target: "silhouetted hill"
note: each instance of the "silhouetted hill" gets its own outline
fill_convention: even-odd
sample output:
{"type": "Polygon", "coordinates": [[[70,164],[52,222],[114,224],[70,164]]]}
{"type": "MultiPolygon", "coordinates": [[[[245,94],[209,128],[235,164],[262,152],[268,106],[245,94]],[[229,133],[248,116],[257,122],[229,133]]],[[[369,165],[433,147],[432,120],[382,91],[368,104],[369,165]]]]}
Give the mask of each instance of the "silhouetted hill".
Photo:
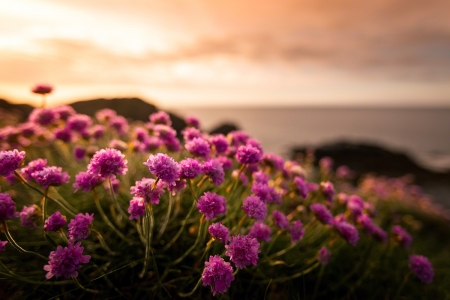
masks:
{"type": "Polygon", "coordinates": [[[0,108],[8,111],[16,115],[19,121],[21,122],[25,121],[30,113],[30,112],[35,108],[31,106],[26,104],[13,104],[3,99],[0,99],[0,108]]]}
{"type": "MultiPolygon", "coordinates": [[[[396,177],[404,176],[408,174],[413,176],[414,182],[422,187],[426,192],[434,197],[437,201],[450,207],[450,199],[447,197],[450,193],[450,171],[444,172],[436,172],[419,166],[408,154],[387,149],[387,148],[372,144],[358,143],[352,143],[344,141],[321,145],[314,148],[315,160],[316,166],[320,159],[327,156],[332,158],[334,162],[334,169],[342,165],[346,165],[356,173],[356,181],[362,175],[369,173],[373,173],[379,176],[396,177]]],[[[304,155],[308,147],[300,146],[292,149],[291,154],[294,159],[300,155],[304,155]]]]}

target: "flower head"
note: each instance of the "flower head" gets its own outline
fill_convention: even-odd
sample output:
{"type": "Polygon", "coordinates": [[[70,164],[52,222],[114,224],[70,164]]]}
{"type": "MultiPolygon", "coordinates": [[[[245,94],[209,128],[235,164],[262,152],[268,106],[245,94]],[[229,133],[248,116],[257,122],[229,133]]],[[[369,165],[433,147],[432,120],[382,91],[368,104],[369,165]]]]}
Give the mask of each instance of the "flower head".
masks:
{"type": "Polygon", "coordinates": [[[299,193],[302,198],[306,198],[309,192],[308,184],[304,178],[297,176],[295,177],[294,178],[294,182],[296,187],[299,192],[299,193]]]}
{"type": "Polygon", "coordinates": [[[227,243],[229,239],[229,233],[230,233],[228,228],[220,222],[216,222],[218,223],[214,223],[209,226],[208,231],[213,238],[220,241],[224,243],[227,243]]]}
{"type": "Polygon", "coordinates": [[[31,228],[35,228],[37,227],[37,223],[41,220],[41,209],[36,205],[33,205],[29,206],[24,206],[22,210],[19,215],[21,221],[21,225],[24,226],[31,228]]]}
{"type": "Polygon", "coordinates": [[[198,208],[200,212],[204,214],[207,220],[211,220],[221,215],[225,214],[226,210],[226,199],[222,196],[215,193],[205,192],[199,199],[197,204],[197,208],[198,208]]]}
{"type": "Polygon", "coordinates": [[[191,140],[187,141],[185,145],[186,150],[188,151],[195,156],[206,157],[208,157],[209,154],[211,149],[209,143],[204,139],[200,137],[196,137],[191,140]]]}
{"type": "Polygon", "coordinates": [[[251,264],[257,265],[258,257],[258,253],[260,253],[260,245],[257,239],[247,236],[238,235],[232,237],[229,244],[225,246],[226,250],[225,255],[230,257],[230,260],[240,269],[251,264]]]}
{"type": "Polygon", "coordinates": [[[89,165],[87,166],[87,170],[89,173],[98,175],[104,178],[108,178],[112,177],[116,175],[125,175],[128,169],[127,165],[127,161],[124,155],[119,150],[108,148],[97,151],[91,159],[89,165]]]}
{"type": "Polygon", "coordinates": [[[246,214],[250,217],[260,221],[263,221],[267,216],[267,207],[266,205],[258,196],[250,195],[243,200],[243,203],[242,208],[246,214]]]}
{"type": "Polygon", "coordinates": [[[272,214],[272,216],[276,225],[277,226],[281,229],[284,229],[288,227],[289,223],[287,216],[282,213],[281,211],[275,210],[274,210],[272,214]]]}
{"type": "Polygon", "coordinates": [[[433,281],[434,275],[434,271],[433,267],[430,262],[427,258],[421,255],[411,255],[409,258],[409,267],[419,279],[423,282],[427,284],[429,284],[433,281]]]}
{"type": "Polygon", "coordinates": [[[35,108],[30,114],[28,118],[30,122],[44,126],[50,125],[57,122],[59,118],[59,114],[53,109],[43,108],[35,108]]]}
{"type": "Polygon", "coordinates": [[[50,186],[58,186],[64,184],[68,182],[70,177],[69,176],[67,172],[63,172],[61,167],[51,166],[47,166],[38,171],[32,172],[31,177],[35,179],[37,183],[43,187],[43,188],[47,188],[50,186]]]}
{"type": "Polygon", "coordinates": [[[88,255],[82,255],[84,249],[79,242],[75,244],[69,243],[68,247],[57,246],[56,250],[51,252],[49,256],[49,264],[44,266],[44,270],[47,271],[46,278],[49,279],[55,276],[56,278],[63,277],[67,279],[78,276],[78,271],[82,266],[80,265],[88,263],[91,257],[88,255]]]}
{"type": "Polygon", "coordinates": [[[136,185],[131,187],[130,191],[135,197],[139,197],[152,204],[159,204],[160,200],[160,196],[164,193],[164,183],[160,181],[155,185],[156,180],[149,178],[144,178],[140,181],[136,181],[136,185]]]}
{"type": "Polygon", "coordinates": [[[320,264],[325,265],[327,264],[331,255],[331,253],[326,247],[322,247],[318,252],[317,256],[319,257],[317,258],[320,263],[320,264]]]}
{"type": "Polygon", "coordinates": [[[331,182],[327,181],[328,182],[321,182],[320,185],[321,190],[323,194],[324,194],[328,201],[332,202],[334,194],[335,194],[335,190],[333,185],[331,182]]]}
{"type": "Polygon", "coordinates": [[[32,92],[37,94],[41,94],[43,95],[51,93],[53,90],[53,86],[52,86],[48,84],[37,84],[32,88],[32,92]]]}
{"type": "Polygon", "coordinates": [[[240,146],[237,150],[236,155],[236,159],[242,164],[251,164],[258,163],[262,158],[262,152],[259,148],[252,145],[247,145],[243,146],[240,146]]]}
{"type": "Polygon", "coordinates": [[[99,175],[88,173],[90,172],[79,172],[75,177],[75,181],[73,185],[73,187],[76,193],[80,189],[84,192],[88,192],[90,191],[98,185],[104,180],[104,178],[99,176],[99,175]]]}
{"type": "Polygon", "coordinates": [[[208,159],[203,165],[203,171],[205,175],[207,175],[212,183],[218,186],[222,184],[225,178],[225,175],[224,170],[222,165],[218,160],[214,159],[208,159]]]}
{"type": "Polygon", "coordinates": [[[66,217],[63,215],[58,211],[48,217],[45,221],[44,226],[44,230],[47,231],[57,231],[61,228],[66,225],[67,221],[66,217]]]}
{"type": "Polygon", "coordinates": [[[353,215],[357,216],[361,215],[364,209],[364,202],[360,197],[355,195],[352,195],[348,197],[346,204],[347,208],[353,215]]]}
{"type": "Polygon", "coordinates": [[[304,234],[305,230],[301,221],[300,220],[296,220],[298,221],[295,221],[289,225],[288,230],[291,235],[291,242],[294,243],[302,239],[304,234]]]}
{"type": "Polygon", "coordinates": [[[199,119],[193,116],[187,116],[185,119],[186,125],[190,127],[200,128],[198,127],[200,127],[200,123],[199,119]]]}
{"type": "Polygon", "coordinates": [[[406,249],[409,249],[411,245],[412,241],[412,238],[410,234],[402,227],[398,225],[397,225],[392,228],[392,232],[394,240],[399,243],[400,246],[406,249]]]}
{"type": "Polygon", "coordinates": [[[181,163],[180,164],[181,172],[180,174],[181,178],[190,179],[192,179],[196,177],[201,174],[202,174],[202,167],[199,161],[193,158],[187,158],[179,162],[181,163]]]}
{"type": "Polygon", "coordinates": [[[149,119],[153,124],[163,124],[169,126],[172,124],[171,118],[170,117],[166,112],[162,111],[160,111],[150,114],[149,119]]]}
{"type": "Polygon", "coordinates": [[[0,241],[0,253],[4,251],[5,247],[8,242],[9,241],[0,241]]]}
{"type": "Polygon", "coordinates": [[[145,215],[145,200],[141,197],[134,196],[133,199],[130,200],[129,205],[128,212],[130,215],[129,220],[138,219],[141,217],[145,215]]]}
{"type": "Polygon", "coordinates": [[[233,269],[229,263],[224,261],[218,254],[214,256],[210,256],[209,261],[205,262],[205,267],[202,274],[202,278],[203,286],[211,285],[212,292],[214,297],[218,293],[225,293],[230,286],[232,280],[234,280],[233,269]]]}
{"type": "Polygon", "coordinates": [[[17,216],[17,214],[15,210],[15,204],[10,194],[6,193],[0,193],[0,220],[5,220],[13,218],[17,216]]]}
{"type": "Polygon", "coordinates": [[[228,141],[226,137],[222,134],[214,134],[209,138],[209,142],[214,146],[216,152],[219,153],[225,153],[228,149],[228,141]]]}
{"type": "Polygon", "coordinates": [[[169,185],[174,185],[176,180],[178,180],[180,176],[180,167],[178,163],[172,158],[166,154],[160,153],[155,154],[157,155],[150,155],[149,159],[143,164],[148,167],[150,172],[154,175],[161,180],[165,182],[169,185]]]}
{"type": "Polygon", "coordinates": [[[327,209],[325,205],[319,203],[315,203],[310,206],[310,208],[315,214],[318,220],[319,219],[322,223],[326,224],[331,225],[333,224],[333,216],[331,212],[327,209]]]}
{"type": "Polygon", "coordinates": [[[356,228],[351,224],[345,221],[340,221],[342,222],[335,222],[334,225],[335,227],[343,238],[349,242],[350,244],[355,245],[356,243],[359,239],[359,234],[356,228]]]}
{"type": "Polygon", "coordinates": [[[71,241],[87,238],[90,232],[90,228],[91,228],[94,217],[94,216],[93,212],[90,216],[87,212],[84,216],[82,213],[78,213],[70,222],[68,226],[68,235],[71,241]]]}
{"type": "Polygon", "coordinates": [[[83,114],[75,114],[70,116],[67,120],[66,127],[70,130],[80,133],[84,131],[92,124],[92,120],[90,116],[83,114]]]}
{"type": "Polygon", "coordinates": [[[271,239],[270,234],[271,236],[272,232],[269,226],[263,223],[259,222],[255,222],[249,229],[248,236],[254,238],[255,238],[260,242],[269,242],[271,239]]]}
{"type": "Polygon", "coordinates": [[[20,152],[16,149],[8,151],[0,151],[0,175],[3,176],[8,176],[12,174],[15,170],[19,168],[25,156],[25,152],[24,151],[20,151],[20,152]]]}

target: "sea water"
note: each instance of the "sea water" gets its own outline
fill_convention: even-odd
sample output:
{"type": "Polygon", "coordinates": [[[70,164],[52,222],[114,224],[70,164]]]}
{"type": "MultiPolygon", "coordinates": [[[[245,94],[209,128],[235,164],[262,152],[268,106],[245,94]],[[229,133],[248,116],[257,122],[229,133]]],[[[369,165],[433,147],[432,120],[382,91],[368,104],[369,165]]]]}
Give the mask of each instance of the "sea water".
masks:
{"type": "Polygon", "coordinates": [[[337,108],[285,107],[270,108],[230,107],[192,107],[170,110],[182,116],[195,116],[199,118],[203,129],[209,131],[226,122],[233,123],[253,137],[259,140],[266,152],[273,152],[286,158],[290,156],[290,149],[296,146],[316,146],[326,143],[341,141],[372,143],[394,151],[401,151],[410,155],[418,164],[433,170],[445,171],[450,169],[450,108],[437,109],[433,108],[337,108]]]}

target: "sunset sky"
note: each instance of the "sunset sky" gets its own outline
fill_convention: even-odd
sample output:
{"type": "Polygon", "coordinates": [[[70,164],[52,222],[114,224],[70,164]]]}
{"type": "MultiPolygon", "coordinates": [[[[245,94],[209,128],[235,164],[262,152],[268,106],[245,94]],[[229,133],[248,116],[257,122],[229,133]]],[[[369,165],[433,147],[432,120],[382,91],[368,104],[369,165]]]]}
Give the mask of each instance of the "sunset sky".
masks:
{"type": "Polygon", "coordinates": [[[343,1],[317,0],[255,1],[235,0],[132,0],[1,0],[0,5],[0,97],[16,103],[31,103],[39,99],[29,91],[35,83],[50,83],[56,87],[49,99],[50,105],[103,97],[139,97],[166,108],[205,105],[317,105],[450,106],[450,0],[347,0],[343,1]]]}

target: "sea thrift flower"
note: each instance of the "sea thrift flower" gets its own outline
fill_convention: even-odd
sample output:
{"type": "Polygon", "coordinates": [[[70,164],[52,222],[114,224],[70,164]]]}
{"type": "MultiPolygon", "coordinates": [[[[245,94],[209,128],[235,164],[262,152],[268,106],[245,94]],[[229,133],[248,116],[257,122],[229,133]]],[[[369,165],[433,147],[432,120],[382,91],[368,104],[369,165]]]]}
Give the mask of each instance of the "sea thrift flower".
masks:
{"type": "Polygon", "coordinates": [[[222,134],[214,134],[209,138],[209,142],[213,145],[216,152],[219,153],[225,153],[228,149],[228,141],[226,137],[222,134]]]}
{"type": "Polygon", "coordinates": [[[20,151],[20,152],[16,149],[8,151],[0,151],[0,175],[3,176],[8,176],[14,172],[15,170],[19,168],[25,156],[25,152],[24,151],[20,151]]]}
{"type": "Polygon", "coordinates": [[[45,221],[44,226],[44,230],[47,231],[57,231],[61,228],[66,225],[67,221],[66,217],[63,215],[58,211],[48,217],[45,221]]]}
{"type": "Polygon", "coordinates": [[[30,206],[24,206],[22,210],[19,215],[19,216],[21,220],[21,225],[24,226],[31,228],[35,228],[37,227],[37,223],[41,220],[41,209],[36,205],[32,205],[30,206]]]}
{"type": "Polygon", "coordinates": [[[15,204],[10,194],[6,193],[0,193],[0,220],[5,220],[13,218],[17,216],[17,214],[15,210],[15,204]]]}
{"type": "Polygon", "coordinates": [[[263,223],[259,222],[255,222],[249,229],[248,236],[252,238],[256,238],[259,242],[268,242],[271,240],[270,236],[272,233],[272,231],[269,226],[263,223]]]}
{"type": "Polygon", "coordinates": [[[72,132],[69,128],[65,127],[63,128],[59,128],[54,130],[54,137],[57,139],[62,141],[66,143],[70,143],[73,139],[74,137],[72,132]]]}
{"type": "Polygon", "coordinates": [[[333,223],[333,216],[331,212],[327,209],[325,205],[319,203],[315,203],[310,206],[310,209],[314,212],[316,216],[321,222],[325,224],[332,225],[333,223]]]}
{"type": "Polygon", "coordinates": [[[108,108],[104,108],[96,112],[95,116],[98,121],[103,123],[107,122],[117,116],[117,112],[113,110],[108,108]]]}
{"type": "Polygon", "coordinates": [[[214,223],[209,226],[208,231],[213,238],[221,242],[226,243],[228,242],[229,238],[229,229],[224,225],[220,222],[216,222],[218,223],[214,223]]]}
{"type": "Polygon", "coordinates": [[[324,265],[328,264],[329,259],[331,255],[331,253],[326,247],[322,247],[318,252],[318,260],[320,264],[324,265]]]}
{"type": "Polygon", "coordinates": [[[180,162],[180,166],[181,170],[180,177],[183,178],[188,179],[192,179],[196,177],[201,174],[202,174],[202,167],[200,163],[198,160],[191,158],[187,158],[181,161],[180,162]]]}
{"type": "Polygon", "coordinates": [[[82,213],[78,213],[70,222],[68,226],[68,235],[71,241],[72,241],[80,239],[86,239],[90,233],[90,229],[92,225],[94,219],[94,215],[93,212],[90,216],[87,212],[84,216],[82,213]]]}
{"type": "Polygon", "coordinates": [[[173,125],[170,117],[166,112],[162,111],[159,111],[151,114],[150,113],[149,120],[154,124],[163,124],[169,126],[173,125]]]}
{"type": "Polygon", "coordinates": [[[201,138],[193,138],[193,139],[187,142],[186,141],[185,147],[190,153],[196,156],[204,157],[208,157],[208,156],[210,152],[210,146],[208,142],[205,139],[201,138]]]}
{"type": "Polygon", "coordinates": [[[221,155],[216,158],[217,161],[222,164],[223,170],[227,170],[231,168],[233,166],[233,162],[230,158],[221,155]]]}
{"type": "Polygon", "coordinates": [[[321,190],[327,199],[328,201],[332,202],[335,192],[333,184],[330,182],[321,182],[320,185],[321,190]]]}
{"type": "Polygon", "coordinates": [[[108,148],[111,148],[120,151],[126,151],[128,148],[128,144],[125,142],[121,140],[115,139],[111,139],[108,144],[108,148]]]}
{"type": "Polygon", "coordinates": [[[267,207],[265,203],[257,196],[249,195],[251,196],[249,196],[243,200],[243,203],[242,208],[246,214],[250,217],[260,221],[263,221],[267,216],[267,207]]]}
{"type": "Polygon", "coordinates": [[[269,175],[261,171],[257,171],[257,172],[252,173],[252,178],[254,182],[262,183],[263,184],[267,184],[270,178],[269,175]]]}
{"type": "Polygon", "coordinates": [[[224,294],[230,286],[231,282],[234,280],[233,269],[229,263],[224,261],[218,254],[214,256],[210,256],[209,261],[205,262],[205,267],[202,274],[202,278],[203,286],[211,286],[212,292],[214,297],[218,293],[224,294]]]}
{"type": "Polygon", "coordinates": [[[61,167],[52,166],[48,166],[41,169],[43,170],[36,171],[31,174],[31,177],[35,179],[37,183],[43,187],[43,188],[47,188],[50,186],[58,186],[64,184],[68,182],[70,177],[69,176],[67,172],[63,172],[61,167]]]}
{"type": "Polygon", "coordinates": [[[186,125],[192,127],[199,128],[200,126],[200,122],[198,118],[191,116],[187,116],[185,119],[186,125]]]}
{"type": "Polygon", "coordinates": [[[83,160],[86,155],[86,149],[80,146],[76,146],[74,149],[74,156],[77,161],[83,160]]]}
{"type": "Polygon", "coordinates": [[[347,202],[347,208],[353,215],[357,216],[361,215],[364,209],[364,202],[360,197],[355,195],[352,195],[348,197],[347,202]]]}
{"type": "Polygon", "coordinates": [[[355,245],[356,243],[359,239],[359,235],[357,229],[351,224],[345,221],[340,221],[342,222],[335,222],[334,225],[335,227],[344,239],[348,241],[350,244],[355,245]]]}
{"type": "Polygon", "coordinates": [[[44,266],[44,270],[49,272],[46,275],[46,279],[51,279],[54,275],[56,278],[63,277],[69,279],[72,277],[78,277],[78,271],[82,266],[80,265],[88,263],[91,257],[88,255],[82,255],[84,247],[82,247],[80,242],[75,244],[69,243],[68,247],[57,246],[56,250],[51,252],[49,256],[49,264],[44,266]]]}
{"type": "Polygon", "coordinates": [[[221,163],[218,160],[214,159],[209,159],[204,163],[202,168],[205,175],[207,175],[212,183],[218,186],[222,184],[225,178],[224,170],[221,163]]]}
{"type": "Polygon", "coordinates": [[[71,130],[80,133],[87,129],[92,123],[92,120],[90,116],[83,114],[77,114],[70,116],[67,120],[66,127],[71,130]]]}
{"type": "Polygon", "coordinates": [[[409,258],[409,267],[419,279],[423,282],[427,284],[429,284],[433,281],[434,275],[434,270],[431,264],[427,258],[421,255],[411,255],[409,258]]]}
{"type": "Polygon", "coordinates": [[[103,137],[105,131],[105,127],[102,125],[97,125],[99,124],[92,126],[89,131],[92,138],[96,140],[102,137],[103,137]]]}
{"type": "Polygon", "coordinates": [[[295,221],[289,225],[288,230],[291,235],[291,242],[294,243],[302,239],[302,238],[304,234],[305,230],[301,221],[297,220],[298,221],[295,221]]]}
{"type": "Polygon", "coordinates": [[[412,241],[412,238],[410,234],[402,227],[398,225],[397,225],[392,228],[393,239],[397,242],[398,242],[400,246],[406,249],[409,249],[411,245],[412,241]]]}
{"type": "Polygon", "coordinates": [[[107,148],[97,151],[91,159],[89,164],[87,167],[87,171],[92,174],[96,174],[102,177],[107,178],[112,177],[118,175],[125,175],[128,169],[127,165],[127,161],[124,155],[119,150],[107,148]]]}
{"type": "Polygon", "coordinates": [[[308,184],[304,178],[297,176],[295,177],[294,178],[294,183],[298,190],[300,195],[302,198],[306,198],[309,192],[308,184]]]}
{"type": "Polygon", "coordinates": [[[242,185],[243,186],[247,186],[249,182],[248,178],[244,172],[238,172],[240,171],[236,169],[232,171],[231,176],[234,179],[239,181],[242,185]]]}
{"type": "Polygon", "coordinates": [[[277,226],[281,229],[284,229],[288,227],[289,223],[287,216],[282,213],[281,211],[275,210],[274,210],[272,214],[272,216],[276,225],[277,226]]]}
{"type": "Polygon", "coordinates": [[[346,180],[347,179],[352,179],[354,175],[353,171],[350,170],[348,166],[344,165],[340,166],[336,169],[336,177],[340,179],[346,180]]]}
{"type": "Polygon", "coordinates": [[[130,193],[137,197],[143,198],[147,203],[155,204],[159,204],[160,200],[160,196],[164,193],[163,183],[160,181],[155,185],[156,180],[149,178],[144,178],[140,181],[137,181],[135,186],[130,187],[130,193]]]}
{"type": "Polygon", "coordinates": [[[53,110],[58,114],[60,119],[62,120],[66,120],[71,116],[76,114],[75,110],[70,106],[68,105],[64,105],[56,107],[53,110]]]}
{"type": "Polygon", "coordinates": [[[145,215],[145,202],[144,198],[135,196],[134,198],[130,200],[129,205],[128,212],[130,215],[129,220],[138,219],[141,217],[145,215]]]}
{"type": "Polygon", "coordinates": [[[154,155],[150,155],[149,159],[143,164],[148,167],[150,172],[154,175],[161,180],[165,182],[169,185],[174,185],[176,180],[178,180],[180,176],[180,167],[178,163],[172,158],[166,154],[160,153],[154,155]]]}
{"type": "Polygon", "coordinates": [[[211,220],[221,215],[225,214],[226,210],[226,199],[222,196],[215,193],[205,192],[199,199],[197,205],[198,210],[205,215],[207,220],[211,220]]]}
{"type": "Polygon", "coordinates": [[[371,218],[366,214],[361,214],[357,219],[358,223],[360,223],[366,232],[382,242],[386,241],[387,237],[387,233],[373,222],[371,218]]]}
{"type": "Polygon", "coordinates": [[[256,266],[258,259],[258,253],[260,253],[260,245],[257,239],[246,236],[238,235],[232,237],[229,244],[225,246],[226,250],[225,255],[230,257],[230,260],[235,264],[237,268],[241,269],[246,266],[252,264],[256,266]]]}
{"type": "Polygon", "coordinates": [[[104,179],[104,178],[99,176],[99,175],[88,173],[90,172],[79,172],[75,177],[75,183],[73,184],[74,192],[76,192],[81,189],[84,192],[88,192],[90,191],[101,183],[104,179]]]}
{"type": "Polygon", "coordinates": [[[53,110],[54,109],[40,108],[35,108],[30,114],[27,121],[44,126],[50,125],[58,121],[59,117],[58,113],[53,110]]]}
{"type": "Polygon", "coordinates": [[[256,147],[251,145],[247,145],[243,146],[240,146],[237,150],[236,155],[236,159],[242,164],[251,164],[258,163],[262,158],[262,151],[256,147]]]}
{"type": "Polygon", "coordinates": [[[202,134],[199,129],[193,127],[189,127],[182,130],[182,133],[184,141],[187,142],[192,140],[195,138],[201,138],[202,136],[202,134]]]}
{"type": "Polygon", "coordinates": [[[37,171],[39,171],[43,169],[47,164],[47,159],[43,159],[39,158],[30,162],[29,162],[27,166],[21,169],[21,173],[29,180],[30,179],[32,179],[31,174],[37,171]]]}
{"type": "Polygon", "coordinates": [[[247,141],[249,138],[248,134],[243,131],[237,130],[229,133],[227,136],[231,141],[231,143],[235,146],[244,145],[248,142],[247,141]]]}
{"type": "Polygon", "coordinates": [[[284,159],[279,156],[278,156],[273,153],[266,153],[268,154],[264,154],[262,159],[265,164],[269,166],[275,170],[279,170],[283,169],[284,163],[284,159]]]}
{"type": "Polygon", "coordinates": [[[129,127],[128,122],[123,116],[115,116],[109,120],[109,126],[110,126],[116,130],[119,135],[121,135],[127,132],[129,127]]]}
{"type": "Polygon", "coordinates": [[[281,202],[281,195],[272,187],[265,183],[258,182],[254,182],[252,186],[252,193],[259,197],[263,202],[268,203],[273,203],[280,204],[281,202]]]}
{"type": "Polygon", "coordinates": [[[4,251],[5,247],[8,242],[9,241],[0,241],[0,253],[4,251]]]}
{"type": "Polygon", "coordinates": [[[320,159],[319,162],[320,169],[325,173],[330,173],[332,169],[333,163],[334,163],[332,158],[328,157],[324,157],[320,159]]]}
{"type": "Polygon", "coordinates": [[[32,88],[32,92],[34,93],[43,95],[51,93],[53,91],[53,87],[51,85],[47,84],[38,84],[32,88]]]}

